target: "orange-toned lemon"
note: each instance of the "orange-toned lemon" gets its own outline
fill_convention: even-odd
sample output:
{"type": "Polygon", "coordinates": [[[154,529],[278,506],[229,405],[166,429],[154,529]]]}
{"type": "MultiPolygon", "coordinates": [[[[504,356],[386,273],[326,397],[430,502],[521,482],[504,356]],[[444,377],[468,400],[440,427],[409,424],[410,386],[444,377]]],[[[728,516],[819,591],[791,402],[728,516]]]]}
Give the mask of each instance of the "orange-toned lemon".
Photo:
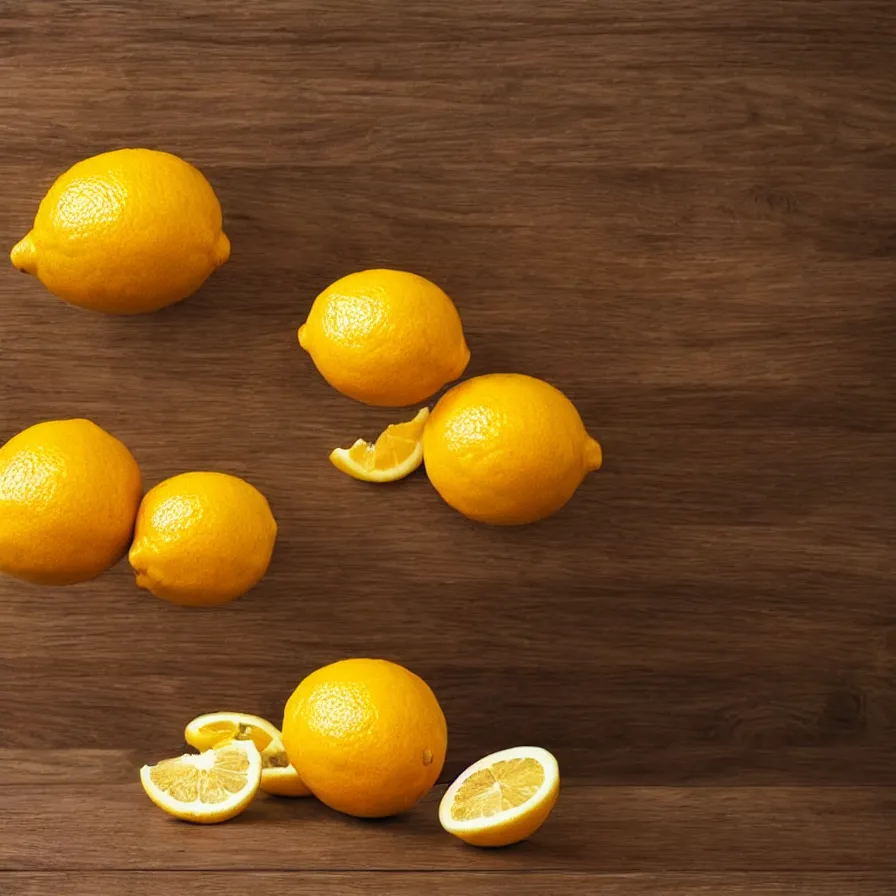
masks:
{"type": "Polygon", "coordinates": [[[520,374],[493,374],[469,379],[446,392],[432,411],[423,435],[424,462],[430,481],[448,504],[472,519],[487,523],[505,525],[532,523],[555,513],[570,499],[588,472],[600,468],[602,457],[601,447],[586,431],[578,411],[564,394],[543,380],[520,374]]]}
{"type": "Polygon", "coordinates": [[[301,682],[286,704],[282,732],[289,760],[316,797],[335,810],[359,817],[384,817],[408,810],[431,789],[442,769],[447,747],[447,730],[444,716],[434,693],[422,679],[400,665],[381,659],[348,659],[318,669],[301,682]]]}
{"type": "Polygon", "coordinates": [[[134,540],[128,555],[138,586],[174,603],[196,606],[209,606],[233,600],[252,588],[266,573],[271,557],[278,528],[266,499],[255,487],[238,477],[216,472],[195,472],[178,475],[162,482],[147,493],[138,510],[134,540]]]}
{"type": "Polygon", "coordinates": [[[230,244],[222,229],[222,210],[214,191],[200,171],[176,155],[147,149],[121,149],[85,159],[61,175],[41,202],[31,231],[11,250],[11,261],[17,269],[36,276],[51,292],[70,303],[96,311],[131,314],[156,310],[190,296],[230,255],[230,244]]]}
{"type": "Polygon", "coordinates": [[[134,457],[120,441],[87,419],[47,421],[24,430],[0,448],[0,571],[22,579],[46,585],[67,585],[92,579],[117,562],[127,550],[142,494],[142,476],[134,457]]]}
{"type": "Polygon", "coordinates": [[[343,394],[370,405],[403,406],[419,403],[462,374],[470,358],[459,315],[451,299],[435,284],[413,273],[380,269],[353,273],[335,282],[317,297],[305,323],[298,332],[299,343],[311,356],[318,370],[331,385],[343,394]]]}

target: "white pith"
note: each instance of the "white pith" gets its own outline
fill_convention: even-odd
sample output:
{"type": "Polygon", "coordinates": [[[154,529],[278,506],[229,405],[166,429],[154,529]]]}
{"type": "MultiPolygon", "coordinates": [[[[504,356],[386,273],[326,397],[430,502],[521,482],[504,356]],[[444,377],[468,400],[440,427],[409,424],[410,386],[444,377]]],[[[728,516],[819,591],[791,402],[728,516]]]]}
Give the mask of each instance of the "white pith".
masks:
{"type": "Polygon", "coordinates": [[[545,800],[554,788],[559,777],[559,771],[556,759],[548,751],[541,748],[524,746],[507,749],[488,755],[467,768],[450,786],[441,800],[439,808],[439,821],[447,831],[477,831],[506,824],[531,812],[533,807],[545,800]],[[462,821],[454,818],[450,812],[456,794],[465,781],[475,773],[500,761],[526,758],[534,759],[542,765],[545,773],[544,780],[536,792],[530,799],[518,806],[487,817],[481,817],[462,821]]]}

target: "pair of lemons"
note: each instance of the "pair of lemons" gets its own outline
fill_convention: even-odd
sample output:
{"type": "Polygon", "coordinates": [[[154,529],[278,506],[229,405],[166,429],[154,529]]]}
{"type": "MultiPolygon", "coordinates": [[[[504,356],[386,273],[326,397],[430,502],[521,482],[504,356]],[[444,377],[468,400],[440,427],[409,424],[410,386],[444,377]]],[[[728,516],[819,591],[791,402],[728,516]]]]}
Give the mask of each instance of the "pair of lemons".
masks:
{"type": "MultiPolygon", "coordinates": [[[[431,413],[425,407],[414,420],[388,428],[373,445],[363,440],[330,455],[334,465],[356,478],[371,481],[390,481],[408,475],[423,461],[430,481],[448,504],[474,520],[499,525],[528,524],[553,514],[569,500],[588,472],[601,466],[601,446],[588,436],[579,413],[565,395],[545,381],[521,374],[493,374],[472,378],[452,388],[437,403],[431,413]]],[[[464,373],[470,358],[459,315],[450,298],[435,284],[413,273],[371,269],[342,278],[316,297],[306,323],[299,329],[299,341],[326,380],[342,393],[364,403],[382,406],[401,406],[421,402],[464,373]]]]}
{"type": "Polygon", "coordinates": [[[142,474],[134,457],[122,442],[89,420],[77,419],[39,423],[21,432],[0,448],[0,571],[26,581],[49,585],[69,585],[94,579],[127,553],[139,587],[172,602],[190,605],[216,604],[231,600],[253,587],[267,571],[278,529],[265,496],[239,477],[213,472],[185,473],[165,480],[143,495],[142,474]]]}
{"type": "MultiPolygon", "coordinates": [[[[106,153],[82,161],[59,177],[41,203],[31,232],[11,250],[13,265],[38,277],[53,293],[78,306],[113,313],[137,313],[155,310],[188,297],[230,256],[230,243],[223,231],[221,206],[210,184],[196,168],[172,154],[142,149],[127,149],[106,153]]],[[[473,378],[447,393],[432,411],[372,446],[362,441],[332,457],[339,467],[359,477],[379,481],[407,474],[423,458],[431,483],[450,505],[473,519],[496,524],[520,524],[542,519],[566,504],[587,473],[601,466],[601,446],[587,434],[578,411],[561,392],[541,380],[518,374],[500,374],[473,378]]],[[[335,282],[317,297],[298,338],[325,379],[343,394],[370,405],[397,407],[420,403],[463,374],[471,357],[458,312],[450,298],[434,283],[406,271],[374,270],[352,274],[335,282]]]]}
{"type": "MultiPolygon", "coordinates": [[[[442,770],[447,750],[447,726],[443,710],[428,684],[405,667],[382,659],[353,658],[330,664],[308,675],[296,688],[285,706],[282,730],[259,716],[238,712],[216,712],[197,717],[185,727],[185,740],[201,754],[189,754],[142,767],[140,781],[154,804],[178,818],[199,823],[217,823],[237,816],[252,802],[258,790],[281,796],[315,796],[336,811],[359,817],[383,817],[407,811],[431,790],[442,770]]],[[[555,757],[539,747],[516,747],[482,758],[460,775],[442,799],[439,814],[443,828],[466,841],[481,846],[503,846],[527,838],[541,826],[558,798],[559,774],[555,757]]]]}

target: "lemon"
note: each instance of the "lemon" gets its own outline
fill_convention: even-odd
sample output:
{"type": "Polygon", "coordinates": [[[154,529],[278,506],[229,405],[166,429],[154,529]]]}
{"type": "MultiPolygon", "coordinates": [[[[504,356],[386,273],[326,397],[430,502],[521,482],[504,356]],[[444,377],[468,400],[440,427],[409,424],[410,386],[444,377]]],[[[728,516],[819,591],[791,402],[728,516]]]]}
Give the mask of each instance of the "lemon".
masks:
{"type": "Polygon", "coordinates": [[[202,751],[219,746],[231,740],[251,740],[261,754],[262,766],[260,789],[268,793],[281,796],[298,797],[310,795],[310,791],[288,760],[280,730],[263,718],[248,713],[230,712],[218,712],[199,716],[187,724],[185,731],[185,740],[191,746],[202,751]]]}
{"type": "Polygon", "coordinates": [[[40,422],[13,437],[0,450],[0,571],[38,584],[67,585],[92,579],[117,562],[127,550],[143,490],[140,469],[128,449],[117,439],[87,419],[40,422]]]}
{"type": "Polygon", "coordinates": [[[135,537],[129,553],[129,561],[135,571],[137,584],[157,596],[178,604],[208,606],[233,600],[252,588],[264,576],[270,561],[278,528],[266,499],[256,488],[238,477],[216,472],[195,472],[178,475],[162,482],[146,494],[137,513],[135,537]]]}
{"type": "Polygon", "coordinates": [[[353,273],[332,284],[316,298],[305,323],[298,331],[299,343],[311,356],[318,370],[331,385],[343,394],[370,405],[403,406],[420,403],[462,374],[470,358],[459,315],[451,299],[435,284],[413,273],[380,269],[353,273]]]}
{"type": "Polygon", "coordinates": [[[404,478],[417,469],[423,461],[422,433],[430,412],[428,408],[422,408],[412,421],[390,425],[378,438],[374,445],[360,438],[348,449],[335,449],[330,455],[331,462],[341,471],[359,480],[370,482],[390,482],[404,478]]]}
{"type": "Polygon", "coordinates": [[[15,268],[36,276],[50,291],[67,302],[96,311],[125,314],[153,311],[188,297],[230,256],[230,244],[222,229],[222,211],[214,191],[200,171],[175,155],[147,149],[121,149],[85,159],[61,175],[41,202],[31,232],[12,249],[11,260],[15,268]]]}
{"type": "Polygon", "coordinates": [[[543,380],[520,374],[493,374],[474,378],[454,387],[440,399],[430,415],[423,435],[424,461],[430,481],[447,503],[470,518],[487,523],[504,525],[532,523],[558,511],[572,496],[588,472],[600,468],[602,457],[600,445],[586,433],[580,414],[564,394],[543,380]]]}
{"type": "Polygon", "coordinates": [[[555,805],[559,790],[559,772],[556,760],[548,751],[535,747],[516,747],[489,755],[467,768],[446,791],[439,808],[439,819],[444,829],[468,843],[479,846],[498,847],[510,845],[528,838],[540,828],[555,805]]]}
{"type": "Polygon", "coordinates": [[[226,821],[241,813],[251,802],[258,791],[262,772],[261,756],[252,742],[236,740],[198,754],[189,754],[142,767],[140,774],[141,784],[153,803],[174,817],[191,822],[208,824],[226,821]]]}
{"type": "Polygon", "coordinates": [[[406,668],[382,659],[349,659],[323,667],[305,678],[290,697],[284,712],[283,735],[289,759],[315,796],[330,807],[353,816],[378,817],[393,815],[409,809],[431,789],[442,769],[447,747],[446,721],[435,695],[425,682],[406,668]]]}

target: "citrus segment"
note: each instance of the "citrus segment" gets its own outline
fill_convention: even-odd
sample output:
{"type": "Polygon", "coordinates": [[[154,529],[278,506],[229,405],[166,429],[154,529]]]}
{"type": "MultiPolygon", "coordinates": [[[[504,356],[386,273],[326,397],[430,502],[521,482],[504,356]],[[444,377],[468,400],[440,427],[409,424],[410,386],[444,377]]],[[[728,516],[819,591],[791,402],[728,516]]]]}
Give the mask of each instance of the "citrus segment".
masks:
{"type": "Polygon", "coordinates": [[[370,482],[389,482],[398,480],[407,476],[419,467],[423,459],[422,435],[429,413],[429,408],[422,408],[413,420],[388,426],[373,444],[359,438],[349,449],[335,449],[330,456],[331,462],[341,471],[359,480],[370,482]]]}
{"type": "Polygon", "coordinates": [[[177,818],[198,823],[218,823],[234,817],[245,809],[257,793],[261,779],[262,757],[251,741],[231,741],[223,745],[198,754],[185,755],[143,767],[140,772],[141,782],[146,793],[157,806],[177,818]]]}
{"type": "Polygon", "coordinates": [[[274,795],[296,797],[309,796],[311,792],[290,764],[283,744],[280,730],[266,720],[253,714],[234,712],[218,712],[202,715],[192,720],[186,727],[184,736],[187,743],[200,750],[207,750],[232,740],[251,740],[261,753],[262,765],[260,790],[274,795]]]}

